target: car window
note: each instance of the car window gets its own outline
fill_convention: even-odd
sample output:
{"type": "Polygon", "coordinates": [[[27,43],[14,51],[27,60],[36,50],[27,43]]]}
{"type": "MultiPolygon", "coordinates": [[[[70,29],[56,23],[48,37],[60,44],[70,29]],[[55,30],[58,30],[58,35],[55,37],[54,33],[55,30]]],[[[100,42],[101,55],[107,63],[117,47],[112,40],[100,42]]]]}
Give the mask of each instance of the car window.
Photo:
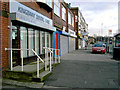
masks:
{"type": "Polygon", "coordinates": [[[101,44],[96,44],[92,47],[103,47],[103,45],[101,44]]]}

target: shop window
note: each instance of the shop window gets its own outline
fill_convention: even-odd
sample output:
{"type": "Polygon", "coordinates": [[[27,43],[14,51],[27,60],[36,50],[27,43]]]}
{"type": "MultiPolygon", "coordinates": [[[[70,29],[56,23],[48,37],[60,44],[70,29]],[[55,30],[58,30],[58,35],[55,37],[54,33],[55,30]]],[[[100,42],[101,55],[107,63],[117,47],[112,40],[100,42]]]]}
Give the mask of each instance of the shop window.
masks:
{"type": "Polygon", "coordinates": [[[45,47],[45,32],[41,31],[41,36],[40,34],[41,38],[40,42],[41,46],[41,54],[44,54],[45,52],[46,51],[42,48],[45,47]]]}
{"type": "Polygon", "coordinates": [[[39,31],[37,30],[35,30],[35,50],[39,56],[39,31]]]}
{"type": "MultiPolygon", "coordinates": [[[[30,49],[34,49],[34,33],[33,29],[29,28],[28,29],[28,35],[29,45],[29,49],[30,49]]],[[[30,50],[29,52],[29,56],[33,56],[35,54],[30,50]]]]}
{"type": "Polygon", "coordinates": [[[24,27],[20,27],[20,37],[21,45],[21,49],[23,49],[23,57],[27,57],[27,29],[24,27]]]}
{"type": "Polygon", "coordinates": [[[47,47],[50,47],[50,35],[51,34],[47,33],[47,47]]]}

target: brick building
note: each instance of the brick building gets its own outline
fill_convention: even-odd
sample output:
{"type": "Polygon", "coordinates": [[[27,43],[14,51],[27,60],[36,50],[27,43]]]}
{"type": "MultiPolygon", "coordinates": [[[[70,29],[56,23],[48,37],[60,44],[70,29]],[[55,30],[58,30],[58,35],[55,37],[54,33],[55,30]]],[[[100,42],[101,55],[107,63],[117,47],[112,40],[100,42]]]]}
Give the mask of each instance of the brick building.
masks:
{"type": "Polygon", "coordinates": [[[76,35],[74,29],[74,15],[71,11],[69,6],[68,8],[68,4],[63,1],[61,2],[58,0],[56,0],[54,3],[53,8],[54,6],[53,10],[54,8],[54,21],[53,19],[54,23],[54,27],[56,27],[56,32],[55,37],[54,37],[56,41],[55,40],[56,44],[55,42],[54,46],[56,49],[61,49],[61,55],[62,55],[69,52],[73,50],[75,50],[75,41],[76,35]]]}
{"type": "Polygon", "coordinates": [[[19,2],[19,0],[11,0],[8,2],[2,2],[2,17],[1,15],[2,20],[1,25],[2,23],[2,32],[1,36],[2,40],[2,52],[1,56],[2,64],[3,69],[8,67],[10,65],[11,53],[12,55],[13,62],[13,66],[20,65],[21,61],[21,50],[19,49],[23,49],[24,64],[30,62],[35,59],[35,54],[29,49],[34,49],[37,53],[39,55],[44,57],[45,51],[43,48],[44,47],[52,47],[53,45],[53,32],[57,31],[56,30],[53,26],[52,15],[53,11],[52,6],[52,2],[48,4],[40,2],[33,1],[31,2],[19,2]],[[18,50],[12,50],[12,54],[9,50],[5,51],[5,48],[13,48],[18,50]],[[27,50],[28,49],[30,50],[27,50]]]}
{"type": "Polygon", "coordinates": [[[2,20],[0,23],[1,26],[2,24],[2,29],[0,33],[0,36],[2,45],[0,49],[1,49],[1,54],[2,66],[3,70],[11,66],[11,58],[13,66],[20,65],[21,63],[21,59],[22,55],[24,59],[24,64],[26,64],[35,60],[36,62],[36,57],[34,53],[30,50],[33,49],[40,57],[44,58],[45,54],[45,49],[44,51],[43,47],[48,47],[56,49],[60,49],[60,51],[55,52],[55,55],[62,55],[66,53],[70,52],[76,49],[79,49],[79,44],[82,37],[79,36],[79,30],[82,28],[78,27],[81,25],[79,18],[79,10],[73,11],[68,3],[64,2],[64,0],[62,2],[58,0],[48,0],[43,0],[45,1],[39,0],[33,0],[30,2],[20,2],[20,0],[9,0],[9,2],[0,2],[0,5],[2,5],[2,9],[1,10],[2,14],[0,17],[2,20]],[[12,50],[15,49],[17,50],[12,50]],[[23,51],[23,56],[22,54],[23,51]],[[11,57],[12,54],[12,59],[11,57]]]}
{"type": "Polygon", "coordinates": [[[87,44],[88,40],[88,25],[85,20],[81,12],[78,7],[75,7],[71,8],[71,11],[74,13],[75,17],[75,28],[74,26],[76,33],[77,36],[76,41],[76,49],[84,48],[87,44]]]}

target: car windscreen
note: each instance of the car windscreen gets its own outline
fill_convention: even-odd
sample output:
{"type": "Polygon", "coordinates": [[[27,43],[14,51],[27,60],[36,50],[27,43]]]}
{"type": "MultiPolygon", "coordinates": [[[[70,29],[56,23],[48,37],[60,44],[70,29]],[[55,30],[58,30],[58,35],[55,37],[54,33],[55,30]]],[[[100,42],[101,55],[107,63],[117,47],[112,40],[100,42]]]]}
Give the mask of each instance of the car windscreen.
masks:
{"type": "Polygon", "coordinates": [[[96,44],[92,47],[103,47],[103,45],[101,44],[96,44]]]}

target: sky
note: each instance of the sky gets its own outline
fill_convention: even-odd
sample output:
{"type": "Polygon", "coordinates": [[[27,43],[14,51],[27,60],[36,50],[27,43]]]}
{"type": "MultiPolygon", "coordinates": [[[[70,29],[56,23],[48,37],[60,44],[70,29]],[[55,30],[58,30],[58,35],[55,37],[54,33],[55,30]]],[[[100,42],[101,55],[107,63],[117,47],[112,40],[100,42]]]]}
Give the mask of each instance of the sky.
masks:
{"type": "Polygon", "coordinates": [[[88,31],[90,36],[94,36],[95,34],[98,35],[107,36],[110,34],[108,33],[110,29],[111,31],[112,29],[112,34],[110,35],[115,35],[113,34],[118,32],[118,4],[119,0],[65,0],[65,2],[70,3],[71,3],[71,6],[74,7],[79,7],[79,8],[82,13],[84,18],[85,18],[86,22],[88,25],[88,31]]]}

